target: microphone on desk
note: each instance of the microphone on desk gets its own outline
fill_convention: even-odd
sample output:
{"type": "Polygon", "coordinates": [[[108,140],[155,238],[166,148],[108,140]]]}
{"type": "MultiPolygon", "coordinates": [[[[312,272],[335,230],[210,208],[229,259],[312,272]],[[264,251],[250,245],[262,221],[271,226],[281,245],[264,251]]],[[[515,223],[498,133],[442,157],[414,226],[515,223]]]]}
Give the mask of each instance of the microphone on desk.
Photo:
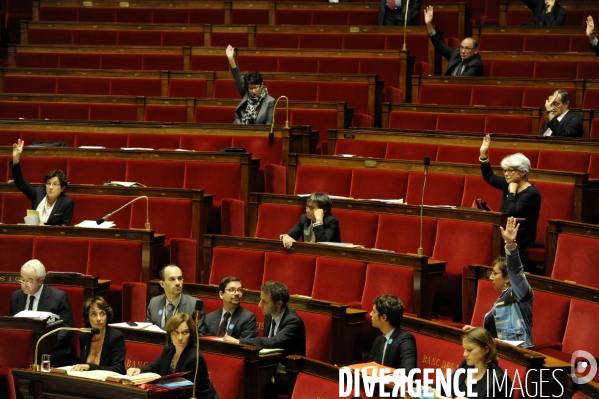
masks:
{"type": "Polygon", "coordinates": [[[85,328],[63,327],[59,327],[41,336],[38,340],[36,344],[34,358],[34,363],[30,367],[32,371],[40,371],[40,367],[37,363],[39,343],[46,337],[54,334],[60,331],[66,330],[67,331],[77,331],[89,333],[95,335],[100,333],[100,328],[85,328]]]}
{"type": "Polygon", "coordinates": [[[273,109],[273,118],[272,120],[270,132],[268,138],[271,143],[274,139],[274,126],[276,118],[276,108],[278,103],[281,98],[285,98],[286,100],[286,116],[285,129],[289,129],[289,107],[288,98],[285,96],[280,96],[276,101],[274,106],[273,109]]]}
{"type": "Polygon", "coordinates": [[[196,393],[197,375],[199,364],[199,326],[200,322],[201,312],[204,306],[203,301],[197,298],[195,306],[195,320],[197,325],[196,328],[196,341],[197,339],[196,346],[196,367],[193,386],[193,391],[191,399],[196,399],[196,393]]]}
{"type": "Polygon", "coordinates": [[[423,212],[424,198],[427,176],[428,172],[428,168],[430,164],[430,156],[425,156],[423,161],[424,167],[424,177],[422,193],[421,207],[420,218],[420,245],[418,251],[418,256],[423,256],[423,248],[422,244],[423,234],[423,212]]]}
{"type": "Polygon", "coordinates": [[[144,198],[146,199],[146,217],[145,230],[147,231],[151,230],[150,226],[149,217],[149,200],[147,196],[140,196],[128,202],[127,203],[116,210],[98,219],[96,222],[99,225],[103,223],[110,218],[110,217],[129,205],[138,200],[144,198]]]}

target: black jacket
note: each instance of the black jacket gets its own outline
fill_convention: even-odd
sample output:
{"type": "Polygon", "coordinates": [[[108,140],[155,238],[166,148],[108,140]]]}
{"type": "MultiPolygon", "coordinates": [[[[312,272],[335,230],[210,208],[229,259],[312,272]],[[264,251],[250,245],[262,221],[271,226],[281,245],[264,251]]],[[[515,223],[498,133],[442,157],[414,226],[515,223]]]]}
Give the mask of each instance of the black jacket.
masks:
{"type": "MultiPolygon", "coordinates": [[[[455,68],[459,66],[462,60],[459,47],[452,49],[443,42],[436,32],[434,35],[429,37],[435,48],[442,56],[448,60],[448,65],[444,73],[444,76],[451,76],[455,68]]],[[[475,54],[474,56],[464,62],[465,66],[464,70],[461,76],[482,76],[484,67],[479,55],[475,54]]]]}
{"type": "Polygon", "coordinates": [[[384,334],[378,337],[374,340],[371,350],[369,361],[373,362],[396,369],[400,368],[405,370],[406,376],[412,368],[416,368],[417,350],[414,336],[398,327],[393,331],[385,352],[385,358],[382,360],[383,350],[383,345],[385,342],[384,334]]]}
{"type": "MultiPolygon", "coordinates": [[[[341,242],[339,224],[337,218],[328,211],[324,216],[322,225],[314,227],[313,230],[316,242],[341,242]]],[[[308,241],[304,235],[304,226],[308,226],[311,222],[307,215],[303,214],[298,222],[287,234],[294,239],[298,241],[300,237],[306,242],[308,241]]]]}
{"type": "MultiPolygon", "coordinates": [[[[17,188],[27,196],[31,202],[33,210],[37,209],[37,207],[46,196],[46,191],[45,186],[34,187],[23,178],[20,163],[14,165],[11,160],[11,169],[14,182],[17,188]]],[[[47,222],[44,224],[49,225],[70,225],[73,216],[74,206],[74,201],[63,193],[58,196],[47,222]]]]}
{"type": "MultiPolygon", "coordinates": [[[[417,25],[420,14],[421,4],[421,0],[410,0],[409,6],[408,17],[408,25],[417,25]]],[[[387,9],[387,0],[379,0],[379,4],[378,25],[383,25],[384,21],[385,13],[387,9]]],[[[405,8],[406,0],[403,0],[402,3],[400,15],[402,22],[405,18],[405,8]]]]}
{"type": "MultiPolygon", "coordinates": [[[[219,397],[210,381],[207,366],[204,358],[200,352],[199,357],[200,363],[198,367],[197,376],[196,397],[203,399],[218,399],[219,397]]],[[[175,353],[175,347],[172,345],[166,345],[159,357],[150,364],[140,367],[141,372],[151,372],[159,374],[162,376],[171,374],[170,366],[175,353]]],[[[183,377],[193,382],[196,368],[196,347],[190,343],[182,352],[175,368],[175,372],[190,371],[190,373],[185,374],[183,377]]],[[[180,391],[178,397],[187,399],[191,397],[192,393],[192,389],[180,391]]]]}
{"type": "MultiPolygon", "coordinates": [[[[506,376],[507,383],[503,383],[504,371],[498,366],[488,369],[484,376],[473,386],[472,391],[477,395],[470,398],[485,399],[511,399],[510,390],[512,386],[511,379],[506,376]],[[496,382],[492,382],[494,377],[496,382]]],[[[460,369],[465,370],[458,376],[458,388],[468,399],[467,392],[467,387],[465,383],[467,376],[467,370],[473,367],[468,365],[465,359],[454,372],[452,376],[460,369]]],[[[458,396],[457,392],[451,392],[450,395],[454,397],[458,396]]],[[[452,382],[451,387],[452,391],[454,385],[452,382]]]]}
{"type": "Polygon", "coordinates": [[[563,26],[568,12],[558,4],[555,4],[553,10],[547,14],[544,0],[521,0],[533,13],[533,19],[531,25],[534,26],[563,26]]]}
{"type": "Polygon", "coordinates": [[[581,115],[573,111],[569,110],[559,122],[556,116],[550,121],[547,119],[538,135],[543,135],[549,127],[552,131],[551,136],[576,137],[583,137],[583,132],[582,119],[581,115]]]}
{"type": "Polygon", "coordinates": [[[104,370],[113,371],[123,375],[126,372],[124,363],[126,352],[125,338],[121,331],[106,326],[106,332],[101,352],[99,365],[87,363],[87,359],[90,351],[92,335],[89,333],[81,333],[79,337],[80,349],[80,364],[88,364],[91,370],[104,370]]]}
{"type": "MultiPolygon", "coordinates": [[[[237,339],[244,338],[251,338],[256,337],[258,331],[256,323],[256,317],[254,313],[240,306],[239,306],[230,317],[226,331],[227,335],[237,339]]],[[[222,314],[222,308],[210,313],[204,318],[204,322],[200,324],[199,332],[200,336],[216,336],[219,330],[222,314]]]]}

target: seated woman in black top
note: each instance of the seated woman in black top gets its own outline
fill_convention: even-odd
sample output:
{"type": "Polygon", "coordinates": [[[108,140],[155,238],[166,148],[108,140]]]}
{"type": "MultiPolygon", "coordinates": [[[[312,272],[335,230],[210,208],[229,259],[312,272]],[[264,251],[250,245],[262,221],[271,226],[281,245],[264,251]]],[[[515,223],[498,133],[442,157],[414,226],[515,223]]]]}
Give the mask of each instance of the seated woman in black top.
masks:
{"type": "Polygon", "coordinates": [[[89,328],[98,328],[101,333],[93,335],[89,333],[83,333],[79,336],[80,346],[80,364],[73,366],[72,370],[78,371],[97,370],[105,370],[112,371],[122,374],[126,371],[124,364],[126,352],[125,336],[119,331],[111,328],[107,325],[112,319],[113,315],[113,311],[109,304],[100,296],[85,300],[83,307],[83,318],[85,326],[89,328]]]}
{"type": "Polygon", "coordinates": [[[299,222],[286,234],[280,235],[280,239],[283,243],[284,247],[290,249],[294,242],[300,238],[305,242],[341,242],[340,236],[339,223],[336,217],[331,214],[332,202],[326,193],[319,192],[314,192],[306,199],[306,213],[300,217],[299,222]]]}
{"type": "Polygon", "coordinates": [[[32,209],[38,211],[40,220],[40,225],[56,225],[65,226],[70,224],[73,216],[74,207],[74,203],[72,199],[64,195],[64,191],[69,181],[63,171],[59,170],[50,171],[44,178],[45,186],[34,187],[23,178],[20,162],[20,156],[23,150],[24,142],[20,138],[17,143],[13,145],[11,168],[14,182],[18,189],[28,197],[32,205],[32,209]]]}
{"type": "Polygon", "coordinates": [[[462,344],[464,348],[464,360],[457,369],[453,372],[452,377],[451,392],[446,396],[451,396],[456,399],[465,398],[471,398],[484,399],[488,398],[501,399],[506,399],[511,398],[511,392],[512,384],[510,378],[504,375],[504,371],[498,365],[498,357],[494,341],[489,332],[482,328],[474,328],[463,336],[462,344]],[[468,376],[468,369],[477,369],[470,380],[468,376]],[[456,392],[454,388],[456,384],[453,382],[454,378],[458,379],[456,392]],[[467,396],[470,390],[474,395],[467,396]]]}
{"type": "MultiPolygon", "coordinates": [[[[169,319],[166,325],[166,330],[167,344],[164,348],[160,356],[151,363],[140,368],[128,368],[127,375],[133,376],[145,372],[151,372],[159,374],[162,376],[184,371],[191,371],[183,376],[183,377],[193,382],[196,369],[196,341],[197,327],[192,317],[185,313],[178,313],[169,319]]],[[[219,397],[213,387],[209,378],[208,371],[205,360],[200,352],[197,374],[196,397],[204,399],[218,399],[219,397]]],[[[192,393],[192,389],[179,391],[178,397],[186,399],[191,397],[192,393]]]]}
{"type": "Polygon", "coordinates": [[[502,191],[502,201],[499,211],[515,218],[526,218],[525,222],[520,222],[523,229],[519,233],[517,241],[520,253],[523,253],[526,249],[534,244],[536,239],[537,226],[541,205],[541,197],[537,188],[528,181],[528,174],[531,168],[530,161],[521,153],[514,154],[504,158],[501,163],[505,177],[495,175],[489,162],[488,152],[491,141],[490,135],[486,135],[480,148],[480,159],[482,175],[488,184],[502,191]]]}

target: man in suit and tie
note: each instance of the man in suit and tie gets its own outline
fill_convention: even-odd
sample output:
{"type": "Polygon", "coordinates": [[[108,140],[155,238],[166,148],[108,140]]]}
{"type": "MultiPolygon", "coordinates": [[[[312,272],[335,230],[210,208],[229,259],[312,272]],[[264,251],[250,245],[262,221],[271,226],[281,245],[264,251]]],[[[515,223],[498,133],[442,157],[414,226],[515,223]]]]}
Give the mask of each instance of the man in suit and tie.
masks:
{"type": "Polygon", "coordinates": [[[412,368],[416,368],[416,364],[417,354],[415,340],[413,335],[401,329],[400,325],[403,317],[404,309],[403,304],[399,298],[393,295],[381,295],[374,299],[373,309],[371,313],[373,327],[380,329],[383,335],[377,337],[373,343],[369,361],[396,369],[404,369],[406,376],[412,368]]]}
{"type": "Polygon", "coordinates": [[[589,39],[591,48],[594,53],[598,56],[599,56],[599,40],[596,36],[594,30],[594,23],[593,19],[590,15],[587,17],[586,24],[586,32],[587,36],[589,39]]]}
{"type": "MultiPolygon", "coordinates": [[[[225,336],[224,341],[258,346],[264,348],[283,348],[283,358],[290,355],[297,355],[306,356],[306,335],[303,320],[294,310],[287,307],[289,296],[287,288],[282,282],[269,281],[262,284],[259,305],[265,317],[263,337],[237,339],[225,336]]],[[[275,375],[267,385],[265,389],[265,398],[276,398],[278,394],[287,394],[289,381],[286,372],[285,360],[280,364],[275,375]]]]}
{"type": "Polygon", "coordinates": [[[429,6],[425,10],[424,18],[429,37],[435,48],[442,56],[448,60],[448,65],[443,76],[483,76],[483,66],[478,50],[478,42],[470,37],[463,39],[459,47],[452,49],[444,43],[437,33],[433,25],[433,7],[429,6]]]}
{"type": "Polygon", "coordinates": [[[243,286],[241,280],[235,277],[230,276],[224,278],[219,285],[219,295],[223,302],[223,308],[217,310],[207,315],[200,329],[199,336],[206,336],[206,335],[223,337],[225,335],[236,339],[245,338],[255,338],[258,332],[255,314],[240,305],[243,294],[243,286]]]}
{"type": "MultiPolygon", "coordinates": [[[[165,295],[159,295],[151,299],[147,309],[146,322],[150,322],[165,330],[166,323],[172,316],[178,313],[186,313],[193,317],[195,316],[196,302],[200,300],[182,293],[183,285],[183,278],[181,269],[177,265],[169,264],[159,271],[159,276],[160,280],[159,285],[164,289],[165,295]]],[[[204,322],[205,311],[202,306],[200,325],[204,322]]]]}
{"type": "MultiPolygon", "coordinates": [[[[59,316],[62,321],[62,327],[74,327],[71,307],[68,295],[63,291],[56,289],[44,284],[46,273],[45,267],[38,259],[34,259],[27,262],[22,266],[20,279],[21,285],[21,290],[18,290],[13,293],[10,300],[10,311],[9,316],[13,316],[18,313],[24,310],[39,311],[50,312],[59,316]]],[[[58,334],[57,344],[53,349],[51,354],[52,362],[56,367],[60,367],[73,364],[71,360],[72,354],[72,343],[73,331],[60,331],[58,334]]]]}
{"type": "Polygon", "coordinates": [[[582,118],[580,114],[569,110],[570,94],[564,90],[555,90],[545,102],[545,106],[548,116],[539,134],[545,136],[583,137],[583,133],[582,118]]]}
{"type": "Polygon", "coordinates": [[[417,25],[421,6],[421,0],[409,0],[409,7],[408,4],[408,0],[379,0],[379,6],[378,25],[395,25],[404,26],[405,22],[406,6],[408,6],[407,25],[417,25]]]}

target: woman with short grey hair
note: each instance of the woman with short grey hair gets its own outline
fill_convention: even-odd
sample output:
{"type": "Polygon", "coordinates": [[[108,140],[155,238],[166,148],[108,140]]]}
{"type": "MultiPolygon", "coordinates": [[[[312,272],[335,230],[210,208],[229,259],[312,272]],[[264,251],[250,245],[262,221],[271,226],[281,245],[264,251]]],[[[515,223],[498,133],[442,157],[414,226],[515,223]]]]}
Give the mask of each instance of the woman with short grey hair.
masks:
{"type": "Polygon", "coordinates": [[[521,223],[523,230],[519,231],[517,242],[520,253],[535,243],[538,222],[541,205],[541,196],[536,187],[527,180],[531,167],[529,159],[520,152],[506,157],[501,161],[504,177],[496,176],[489,162],[488,152],[491,141],[490,135],[486,135],[480,148],[480,159],[482,176],[487,183],[503,192],[501,204],[499,211],[513,217],[527,219],[521,223]]]}

